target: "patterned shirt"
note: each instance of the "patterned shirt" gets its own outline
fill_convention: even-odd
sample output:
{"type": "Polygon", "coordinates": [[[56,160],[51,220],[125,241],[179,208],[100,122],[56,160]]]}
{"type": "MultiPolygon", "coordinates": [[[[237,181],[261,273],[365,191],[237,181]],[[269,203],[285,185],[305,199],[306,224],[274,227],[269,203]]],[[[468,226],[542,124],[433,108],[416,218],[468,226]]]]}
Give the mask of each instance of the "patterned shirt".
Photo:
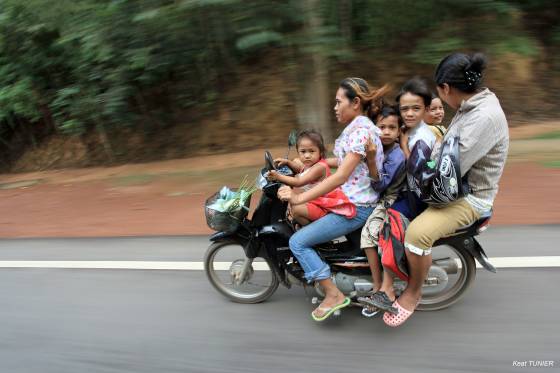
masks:
{"type": "Polygon", "coordinates": [[[427,146],[431,149],[433,149],[437,139],[433,132],[427,124],[422,120],[418,125],[410,130],[408,139],[408,143],[409,151],[412,151],[414,146],[417,142],[421,140],[425,142],[427,146]]]}
{"type": "Polygon", "coordinates": [[[419,187],[412,174],[417,169],[413,165],[417,164],[415,159],[423,159],[428,160],[437,142],[437,138],[425,122],[421,121],[418,125],[409,131],[408,144],[410,155],[407,165],[407,182],[408,190],[415,192],[419,198],[421,194],[419,187]],[[417,142],[419,146],[415,148],[417,142]]]}
{"type": "Polygon", "coordinates": [[[343,131],[339,137],[335,141],[334,153],[338,160],[339,166],[347,154],[352,153],[360,154],[362,160],[355,168],[347,181],[342,185],[342,189],[351,202],[358,206],[371,206],[375,205],[379,198],[379,193],[372,188],[369,172],[365,159],[366,155],[366,144],[371,137],[377,146],[376,161],[378,170],[382,168],[383,160],[383,147],[380,138],[381,132],[373,123],[370,119],[365,116],[360,115],[355,118],[343,131]]]}

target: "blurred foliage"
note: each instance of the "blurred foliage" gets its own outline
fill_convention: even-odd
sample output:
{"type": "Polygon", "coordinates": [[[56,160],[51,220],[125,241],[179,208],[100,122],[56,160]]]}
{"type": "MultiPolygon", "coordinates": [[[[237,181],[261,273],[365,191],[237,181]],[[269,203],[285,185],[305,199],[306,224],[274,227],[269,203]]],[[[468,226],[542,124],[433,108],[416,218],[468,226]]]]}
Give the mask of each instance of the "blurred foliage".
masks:
{"type": "Polygon", "coordinates": [[[299,57],[319,54],[333,63],[358,59],[357,52],[366,48],[398,54],[412,63],[432,65],[450,51],[480,49],[494,55],[511,54],[532,58],[538,56],[542,47],[557,51],[560,29],[557,25],[558,9],[548,1],[507,0],[495,1],[430,0],[413,2],[406,0],[286,0],[56,0],[0,0],[0,147],[6,153],[19,153],[12,144],[15,136],[23,134],[34,145],[39,137],[56,133],[80,135],[98,133],[109,158],[116,152],[107,133],[124,127],[149,134],[160,130],[173,121],[172,113],[182,109],[211,107],[231,81],[236,67],[272,48],[282,48],[291,59],[291,68],[298,69],[299,57]],[[310,28],[309,12],[321,21],[310,28]]]}
{"type": "Polygon", "coordinates": [[[543,140],[560,139],[560,131],[552,131],[554,132],[550,132],[538,135],[531,138],[531,139],[538,140],[543,140]]]}

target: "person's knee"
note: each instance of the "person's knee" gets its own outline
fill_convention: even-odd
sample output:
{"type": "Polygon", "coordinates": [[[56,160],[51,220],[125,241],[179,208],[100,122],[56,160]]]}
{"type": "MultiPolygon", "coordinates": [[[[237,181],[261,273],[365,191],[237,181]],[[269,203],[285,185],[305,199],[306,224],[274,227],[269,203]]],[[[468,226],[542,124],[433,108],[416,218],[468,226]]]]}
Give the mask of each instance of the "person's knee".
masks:
{"type": "Polygon", "coordinates": [[[290,237],[289,242],[289,247],[291,251],[295,254],[300,253],[305,246],[305,245],[303,241],[298,234],[297,232],[290,237]]]}
{"type": "Polygon", "coordinates": [[[405,235],[405,244],[411,245],[413,247],[423,250],[429,250],[433,243],[430,233],[426,228],[420,224],[415,224],[414,220],[407,229],[405,235]]]}
{"type": "Polygon", "coordinates": [[[292,214],[294,218],[307,217],[307,207],[304,205],[298,205],[292,207],[292,214]]]}

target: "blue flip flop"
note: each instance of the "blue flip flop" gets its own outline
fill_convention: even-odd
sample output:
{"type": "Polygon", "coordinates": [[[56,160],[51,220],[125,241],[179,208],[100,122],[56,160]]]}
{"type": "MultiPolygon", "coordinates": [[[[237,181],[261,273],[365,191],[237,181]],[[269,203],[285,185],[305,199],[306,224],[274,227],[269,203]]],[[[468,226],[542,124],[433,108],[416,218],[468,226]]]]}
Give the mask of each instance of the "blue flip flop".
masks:
{"type": "Polygon", "coordinates": [[[346,297],[344,301],[340,304],[337,305],[333,307],[322,307],[320,306],[315,309],[311,314],[312,317],[314,321],[320,322],[325,320],[328,318],[336,311],[346,307],[350,305],[351,301],[350,298],[346,297]],[[320,309],[326,311],[321,317],[317,317],[314,313],[314,311],[318,309],[320,309]]]}

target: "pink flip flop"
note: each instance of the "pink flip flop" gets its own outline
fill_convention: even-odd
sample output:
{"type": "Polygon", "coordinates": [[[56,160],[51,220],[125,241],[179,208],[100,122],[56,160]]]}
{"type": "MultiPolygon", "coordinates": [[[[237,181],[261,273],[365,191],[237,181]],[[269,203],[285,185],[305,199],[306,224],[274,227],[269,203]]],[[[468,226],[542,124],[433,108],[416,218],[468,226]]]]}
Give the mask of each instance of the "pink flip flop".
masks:
{"type": "Polygon", "coordinates": [[[389,312],[384,313],[383,319],[386,325],[393,327],[397,327],[403,324],[414,312],[414,310],[412,311],[407,310],[400,305],[396,299],[392,306],[399,310],[397,314],[393,314],[389,312]]]}

